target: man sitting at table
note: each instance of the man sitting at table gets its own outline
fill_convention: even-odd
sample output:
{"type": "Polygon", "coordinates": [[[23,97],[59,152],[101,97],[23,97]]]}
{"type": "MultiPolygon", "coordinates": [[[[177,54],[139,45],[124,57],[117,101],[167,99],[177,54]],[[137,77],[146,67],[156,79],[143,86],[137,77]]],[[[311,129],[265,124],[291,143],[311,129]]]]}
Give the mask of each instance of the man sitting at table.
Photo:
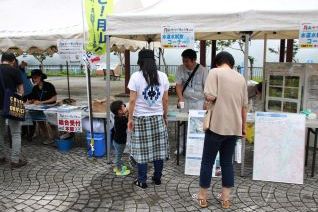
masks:
{"type": "MultiPolygon", "coordinates": [[[[43,71],[39,69],[35,69],[31,71],[31,77],[34,84],[34,86],[28,102],[30,104],[40,105],[47,104],[52,104],[56,103],[57,99],[57,94],[54,85],[43,80],[47,79],[47,75],[42,72],[43,71]]],[[[31,111],[30,114],[33,120],[38,122],[38,125],[41,131],[46,132],[49,138],[45,140],[41,143],[45,144],[49,144],[54,142],[53,128],[56,128],[46,123],[46,117],[44,113],[43,112],[35,111],[31,111]]]]}
{"type": "Polygon", "coordinates": [[[31,73],[31,77],[34,84],[34,86],[32,92],[30,96],[30,102],[37,105],[42,104],[52,104],[56,103],[57,99],[57,94],[54,85],[49,82],[43,80],[47,79],[47,75],[42,72],[42,70],[38,69],[33,69],[31,73]]]}

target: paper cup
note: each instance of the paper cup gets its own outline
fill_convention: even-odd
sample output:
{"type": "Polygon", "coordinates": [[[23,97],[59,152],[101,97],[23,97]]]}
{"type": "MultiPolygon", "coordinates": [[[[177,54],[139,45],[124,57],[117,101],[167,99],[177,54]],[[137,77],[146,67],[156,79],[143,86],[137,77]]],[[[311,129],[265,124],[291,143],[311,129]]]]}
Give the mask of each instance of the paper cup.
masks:
{"type": "Polygon", "coordinates": [[[179,102],[180,109],[184,109],[185,103],[183,102],[179,102]]]}

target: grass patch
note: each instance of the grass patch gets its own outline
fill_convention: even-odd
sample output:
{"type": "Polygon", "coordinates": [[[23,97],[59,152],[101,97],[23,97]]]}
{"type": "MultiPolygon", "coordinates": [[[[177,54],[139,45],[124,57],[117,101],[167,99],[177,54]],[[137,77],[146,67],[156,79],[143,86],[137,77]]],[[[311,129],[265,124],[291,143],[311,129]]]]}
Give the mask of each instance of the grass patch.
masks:
{"type": "Polygon", "coordinates": [[[168,77],[169,83],[174,83],[176,80],[176,76],[171,74],[169,74],[168,77]]]}

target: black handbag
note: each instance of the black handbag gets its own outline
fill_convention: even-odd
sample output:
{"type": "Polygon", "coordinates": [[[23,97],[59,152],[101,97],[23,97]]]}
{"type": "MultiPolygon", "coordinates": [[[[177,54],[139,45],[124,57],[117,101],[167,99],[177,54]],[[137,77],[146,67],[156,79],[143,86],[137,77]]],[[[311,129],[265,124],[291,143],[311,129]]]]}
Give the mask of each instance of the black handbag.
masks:
{"type": "Polygon", "coordinates": [[[2,72],[0,69],[0,73],[1,83],[2,87],[4,96],[3,99],[3,106],[2,115],[3,117],[8,119],[20,121],[24,121],[25,119],[25,109],[23,100],[23,96],[20,95],[15,92],[13,92],[9,89],[6,88],[5,85],[2,72]]]}

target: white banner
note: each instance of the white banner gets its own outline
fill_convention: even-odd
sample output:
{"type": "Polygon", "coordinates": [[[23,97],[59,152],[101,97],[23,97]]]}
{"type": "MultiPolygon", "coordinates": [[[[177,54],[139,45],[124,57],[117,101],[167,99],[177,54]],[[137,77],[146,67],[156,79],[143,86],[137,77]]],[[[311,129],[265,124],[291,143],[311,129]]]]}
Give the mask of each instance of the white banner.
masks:
{"type": "Polygon", "coordinates": [[[314,23],[303,23],[300,28],[299,40],[299,44],[300,48],[318,48],[318,23],[312,24],[314,23]]]}
{"type": "Polygon", "coordinates": [[[184,25],[163,26],[162,27],[161,40],[161,44],[163,48],[188,48],[192,49],[194,48],[195,38],[194,26],[190,24],[186,24],[184,25]]]}
{"type": "Polygon", "coordinates": [[[81,112],[58,112],[58,129],[59,131],[70,132],[82,132],[82,119],[81,112]]]}
{"type": "Polygon", "coordinates": [[[83,54],[83,40],[79,39],[62,39],[57,41],[58,53],[60,57],[68,61],[73,62],[77,62],[82,60],[83,54]]]}

